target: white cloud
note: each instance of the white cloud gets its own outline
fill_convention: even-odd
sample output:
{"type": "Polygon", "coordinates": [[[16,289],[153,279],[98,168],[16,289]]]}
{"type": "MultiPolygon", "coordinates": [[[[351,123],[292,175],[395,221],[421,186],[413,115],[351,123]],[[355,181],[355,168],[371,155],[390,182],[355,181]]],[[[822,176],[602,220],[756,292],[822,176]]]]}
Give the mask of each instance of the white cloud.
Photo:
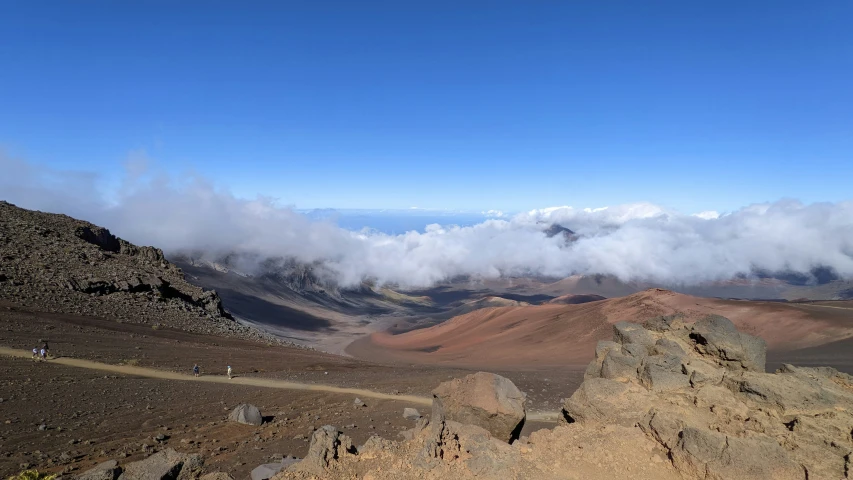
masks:
{"type": "Polygon", "coordinates": [[[400,235],[347,231],[325,221],[313,221],[292,209],[279,207],[270,199],[244,200],[215,187],[202,178],[173,179],[141,174],[137,163],[120,191],[109,196],[118,200],[108,203],[96,188],[95,176],[83,173],[59,172],[0,156],[0,197],[23,207],[70,214],[110,228],[115,233],[135,243],[159,246],[168,252],[200,250],[216,253],[236,251],[266,256],[293,257],[305,262],[320,262],[343,284],[354,284],[367,277],[412,286],[428,285],[459,274],[493,277],[503,274],[533,273],[558,276],[597,273],[614,275],[624,280],[646,280],[689,284],[729,278],[752,269],[808,271],[818,265],[832,266],[844,277],[853,278],[853,203],[824,203],[805,205],[791,200],[745,207],[720,217],[684,215],[647,202],[582,210],[566,206],[539,209],[509,217],[492,218],[471,227],[429,226],[424,233],[410,232],[400,235]],[[581,237],[569,247],[559,235],[549,239],[542,232],[542,224],[558,223],[578,233],[581,237]]]}
{"type": "Polygon", "coordinates": [[[705,211],[691,215],[698,218],[709,220],[719,218],[720,216],[719,212],[715,211],[705,211]]]}

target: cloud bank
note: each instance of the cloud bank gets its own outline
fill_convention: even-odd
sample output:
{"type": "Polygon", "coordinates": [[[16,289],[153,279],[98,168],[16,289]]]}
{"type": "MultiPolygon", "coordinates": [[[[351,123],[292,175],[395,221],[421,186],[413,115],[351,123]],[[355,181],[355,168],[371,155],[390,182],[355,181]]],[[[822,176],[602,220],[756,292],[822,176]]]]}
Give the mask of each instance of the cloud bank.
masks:
{"type": "Polygon", "coordinates": [[[117,192],[98,191],[98,176],[82,172],[59,172],[0,155],[0,198],[22,207],[66,214],[102,225],[133,243],[158,246],[168,253],[202,251],[214,256],[234,252],[322,263],[341,285],[354,285],[366,279],[409,286],[426,286],[461,275],[488,277],[531,274],[563,277],[574,274],[607,274],[623,280],[688,285],[728,279],[757,270],[806,272],[821,265],[833,268],[842,278],[853,278],[853,202],[805,204],[792,200],[750,206],[722,215],[710,211],[690,216],[646,203],[591,209],[553,207],[489,219],[474,226],[460,227],[431,225],[425,231],[391,235],[374,232],[351,232],[328,222],[312,220],[267,198],[240,199],[197,176],[177,180],[146,174],[137,161],[129,164],[128,175],[117,192]],[[561,235],[549,238],[542,231],[555,222],[577,232],[580,238],[568,245],[561,235]]]}

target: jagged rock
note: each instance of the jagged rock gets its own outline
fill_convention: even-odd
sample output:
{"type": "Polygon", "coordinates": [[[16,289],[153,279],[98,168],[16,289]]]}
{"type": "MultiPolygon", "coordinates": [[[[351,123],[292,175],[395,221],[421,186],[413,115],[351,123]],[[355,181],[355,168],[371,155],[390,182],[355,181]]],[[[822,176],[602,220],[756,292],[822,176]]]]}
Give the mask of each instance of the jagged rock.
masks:
{"type": "Polygon", "coordinates": [[[724,366],[730,369],[764,372],[766,360],[766,343],[763,339],[739,332],[731,321],[723,316],[711,315],[696,322],[693,327],[689,337],[696,341],[696,348],[699,352],[712,357],[718,361],[724,366]]]}
{"type": "Polygon", "coordinates": [[[263,418],[259,410],[256,406],[249,404],[241,404],[234,409],[229,416],[229,420],[239,423],[257,426],[263,424],[263,418]]]}
{"type": "Polygon", "coordinates": [[[169,447],[143,460],[126,464],[118,480],[182,480],[196,478],[199,474],[203,462],[200,456],[196,454],[182,454],[169,447]]]}
{"type": "Polygon", "coordinates": [[[403,418],[410,420],[417,420],[421,418],[422,417],[418,410],[413,408],[407,407],[404,410],[403,414],[403,418]]]}
{"type": "Polygon", "coordinates": [[[509,442],[517,439],[525,420],[526,414],[524,406],[527,397],[508,378],[485,372],[480,372],[443,383],[433,390],[433,416],[466,424],[479,426],[487,430],[496,438],[509,442]]]}
{"type": "Polygon", "coordinates": [[[118,466],[117,460],[109,460],[98,465],[93,468],[74,477],[77,480],[116,480],[122,472],[122,468],[118,466]]]}
{"type": "Polygon", "coordinates": [[[334,461],[349,455],[354,455],[356,451],[352,444],[351,438],[343,434],[334,427],[330,425],[326,425],[317,430],[313,433],[308,452],[304,459],[288,467],[288,471],[295,471],[317,475],[322,477],[326,468],[334,461]]]}
{"type": "Polygon", "coordinates": [[[447,420],[439,415],[432,418],[429,423],[422,426],[414,432],[417,438],[413,441],[420,441],[423,445],[413,461],[415,467],[424,471],[433,470],[443,463],[464,462],[468,470],[473,476],[489,478],[505,478],[507,467],[518,460],[512,456],[514,449],[505,442],[494,437],[484,428],[474,425],[464,425],[458,422],[447,420]]]}
{"type": "Polygon", "coordinates": [[[619,322],[613,325],[614,329],[614,340],[622,345],[633,344],[639,345],[650,348],[654,345],[656,339],[653,334],[638,324],[626,322],[619,322]]]}

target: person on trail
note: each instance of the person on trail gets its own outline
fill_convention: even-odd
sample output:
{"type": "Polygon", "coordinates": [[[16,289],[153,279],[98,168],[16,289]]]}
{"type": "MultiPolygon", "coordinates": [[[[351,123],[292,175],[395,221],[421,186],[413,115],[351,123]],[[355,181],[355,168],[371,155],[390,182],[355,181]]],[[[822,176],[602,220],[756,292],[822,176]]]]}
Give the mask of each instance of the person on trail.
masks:
{"type": "Polygon", "coordinates": [[[49,355],[49,348],[48,343],[49,342],[45,341],[43,347],[42,347],[45,353],[45,355],[46,357],[48,353],[49,355]]]}
{"type": "Polygon", "coordinates": [[[232,370],[231,366],[227,366],[227,374],[229,379],[233,378],[232,377],[232,370]]]}
{"type": "Polygon", "coordinates": [[[32,358],[33,360],[37,360],[39,356],[39,352],[38,348],[33,348],[32,351],[32,358]]]}
{"type": "Polygon", "coordinates": [[[199,377],[200,373],[200,368],[196,363],[193,368],[193,373],[195,377],[199,377]]]}
{"type": "Polygon", "coordinates": [[[42,360],[46,360],[46,351],[43,347],[40,351],[40,353],[42,360]]]}

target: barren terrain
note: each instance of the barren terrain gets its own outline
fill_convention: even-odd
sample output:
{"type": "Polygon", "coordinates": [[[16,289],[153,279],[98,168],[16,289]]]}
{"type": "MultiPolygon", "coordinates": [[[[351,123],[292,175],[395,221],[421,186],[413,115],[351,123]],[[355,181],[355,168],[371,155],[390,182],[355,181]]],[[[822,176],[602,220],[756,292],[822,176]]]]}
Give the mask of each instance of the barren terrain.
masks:
{"type": "Polygon", "coordinates": [[[853,336],[853,309],[850,301],[790,303],[726,300],[695,297],[659,289],[650,289],[630,296],[574,305],[556,304],[486,308],[462,315],[432,327],[399,334],[379,332],[353,343],[347,351],[360,358],[388,361],[392,360],[474,368],[485,366],[510,369],[547,369],[570,365],[584,365],[591,360],[597,342],[611,337],[613,323],[628,319],[639,321],[656,316],[683,312],[689,322],[711,313],[728,317],[742,330],[763,337],[768,343],[771,361],[776,364],[796,358],[798,364],[832,365],[844,371],[853,371],[853,362],[846,347],[853,336]]]}
{"type": "MultiPolygon", "coordinates": [[[[57,363],[0,355],[0,366],[4,373],[0,390],[0,421],[4,425],[0,438],[0,476],[8,476],[30,465],[49,471],[82,471],[103,460],[119,458],[124,462],[142,458],[154,447],[171,446],[183,452],[203,452],[209,471],[225,471],[237,478],[247,478],[249,470],[278,454],[304,456],[313,429],[332,423],[361,443],[374,434],[393,439],[403,429],[413,427],[413,422],[402,417],[403,407],[417,407],[423,415],[429,415],[428,393],[443,381],[470,371],[401,364],[383,365],[307,350],[186,332],[91,317],[27,311],[6,303],[0,305],[0,346],[27,351],[48,339],[52,355],[61,359],[81,359],[188,375],[194,363],[201,365],[202,377],[217,376],[216,382],[161,378],[100,371],[57,363]],[[238,425],[224,421],[230,410],[240,403],[254,403],[270,421],[261,427],[238,425]],[[349,393],[276,388],[278,381],[361,389],[402,399],[380,399],[349,393]],[[237,378],[229,384],[223,373],[230,364],[237,378]],[[358,396],[368,405],[357,409],[352,403],[358,396]],[[415,404],[405,396],[415,396],[424,400],[415,404]],[[160,433],[167,437],[160,442],[154,439],[160,433]],[[257,386],[267,380],[274,385],[257,386]]],[[[581,381],[583,372],[567,371],[545,376],[521,372],[509,372],[516,384],[530,395],[529,410],[555,412],[561,398],[569,396],[581,381]]],[[[526,431],[550,424],[529,420],[526,431]]]]}

